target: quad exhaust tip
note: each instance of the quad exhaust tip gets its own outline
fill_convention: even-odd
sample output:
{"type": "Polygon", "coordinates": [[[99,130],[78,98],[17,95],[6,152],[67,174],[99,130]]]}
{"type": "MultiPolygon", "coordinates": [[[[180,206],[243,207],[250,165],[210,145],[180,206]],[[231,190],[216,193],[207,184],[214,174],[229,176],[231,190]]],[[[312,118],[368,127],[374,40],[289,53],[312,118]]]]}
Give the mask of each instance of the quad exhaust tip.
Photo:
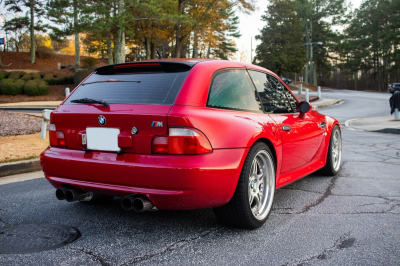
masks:
{"type": "Polygon", "coordinates": [[[93,195],[94,194],[89,192],[87,193],[77,189],[69,188],[64,188],[64,187],[56,190],[56,196],[58,200],[65,200],[69,202],[78,201],[78,200],[83,201],[88,201],[92,199],[93,195]]]}
{"type": "Polygon", "coordinates": [[[129,195],[122,198],[121,203],[123,209],[126,210],[134,210],[137,212],[142,212],[150,210],[154,208],[154,206],[148,198],[144,196],[140,195],[129,195]]]}

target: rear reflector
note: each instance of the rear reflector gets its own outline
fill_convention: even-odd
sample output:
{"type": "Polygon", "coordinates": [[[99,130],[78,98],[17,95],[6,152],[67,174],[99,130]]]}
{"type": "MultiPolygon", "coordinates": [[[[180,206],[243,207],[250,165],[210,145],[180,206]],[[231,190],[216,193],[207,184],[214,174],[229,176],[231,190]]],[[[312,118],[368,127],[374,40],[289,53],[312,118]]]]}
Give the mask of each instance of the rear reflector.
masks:
{"type": "Polygon", "coordinates": [[[191,155],[211,153],[212,149],[210,144],[208,140],[203,133],[195,129],[183,128],[169,128],[169,132],[168,136],[157,136],[153,139],[152,148],[152,152],[155,154],[174,154],[191,155]]]}

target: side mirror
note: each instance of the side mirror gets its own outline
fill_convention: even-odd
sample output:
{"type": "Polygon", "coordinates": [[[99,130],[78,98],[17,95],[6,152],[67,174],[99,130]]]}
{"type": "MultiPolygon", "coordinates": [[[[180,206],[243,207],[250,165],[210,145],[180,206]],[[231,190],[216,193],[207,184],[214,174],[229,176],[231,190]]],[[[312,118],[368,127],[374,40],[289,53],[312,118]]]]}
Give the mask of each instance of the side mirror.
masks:
{"type": "Polygon", "coordinates": [[[301,102],[297,105],[297,111],[301,113],[305,113],[311,110],[312,109],[312,105],[309,103],[305,101],[301,102]]]}

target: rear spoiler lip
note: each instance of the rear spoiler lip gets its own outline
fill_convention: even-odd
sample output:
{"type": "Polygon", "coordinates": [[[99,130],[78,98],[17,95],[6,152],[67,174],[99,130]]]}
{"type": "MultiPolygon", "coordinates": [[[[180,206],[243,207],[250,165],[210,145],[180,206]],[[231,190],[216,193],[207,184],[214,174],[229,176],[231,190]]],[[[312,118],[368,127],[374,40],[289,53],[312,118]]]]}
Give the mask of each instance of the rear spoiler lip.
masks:
{"type": "MultiPolygon", "coordinates": [[[[198,63],[200,63],[200,61],[188,61],[190,60],[185,61],[181,61],[163,60],[155,60],[153,61],[143,61],[131,62],[116,64],[109,65],[96,68],[95,73],[109,70],[114,69],[114,66],[131,65],[132,65],[133,68],[136,64],[141,64],[150,63],[148,64],[155,63],[160,63],[161,65],[166,64],[170,64],[183,65],[187,66],[191,68],[198,63]]],[[[128,67],[130,66],[125,66],[128,67]]]]}

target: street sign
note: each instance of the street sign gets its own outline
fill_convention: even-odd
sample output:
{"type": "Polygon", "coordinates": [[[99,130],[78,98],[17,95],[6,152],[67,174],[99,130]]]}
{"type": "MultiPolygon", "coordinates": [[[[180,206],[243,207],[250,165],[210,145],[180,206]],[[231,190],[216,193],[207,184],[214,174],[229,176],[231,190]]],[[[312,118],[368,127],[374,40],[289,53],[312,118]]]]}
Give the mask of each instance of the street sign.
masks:
{"type": "Polygon", "coordinates": [[[4,45],[5,43],[5,38],[0,38],[0,45],[4,45]]]}

